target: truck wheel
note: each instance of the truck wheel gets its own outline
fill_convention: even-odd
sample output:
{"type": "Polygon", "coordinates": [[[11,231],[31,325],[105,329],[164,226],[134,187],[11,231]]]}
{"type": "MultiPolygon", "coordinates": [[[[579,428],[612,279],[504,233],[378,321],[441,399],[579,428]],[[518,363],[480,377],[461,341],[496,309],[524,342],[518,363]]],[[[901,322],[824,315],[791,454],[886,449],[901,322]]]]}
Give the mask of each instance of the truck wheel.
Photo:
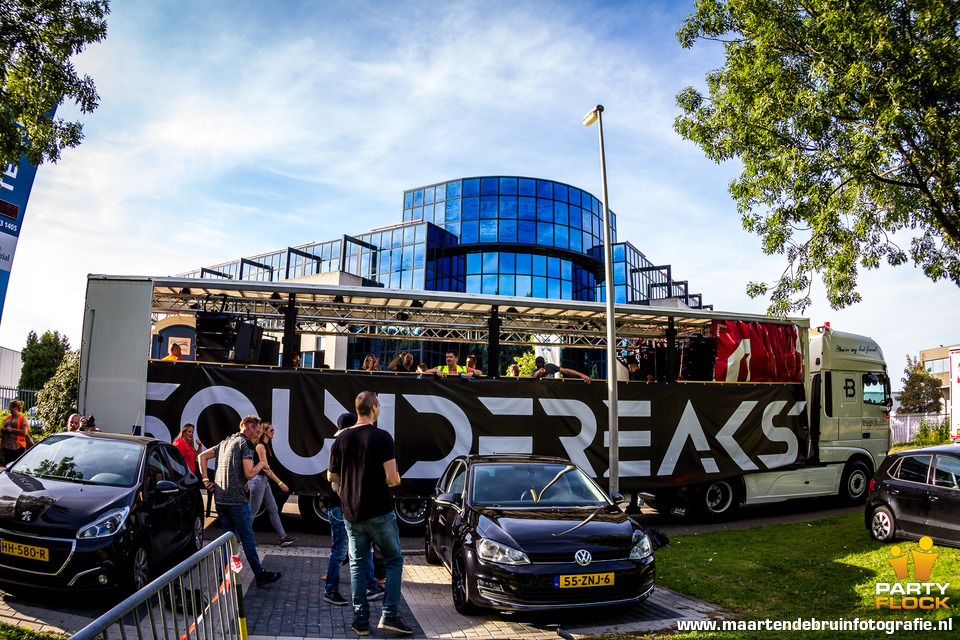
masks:
{"type": "Polygon", "coordinates": [[[840,498],[845,502],[849,504],[861,504],[867,497],[870,478],[869,471],[866,465],[860,461],[852,461],[847,464],[844,470],[841,482],[839,494],[840,498]]]}
{"type": "Polygon", "coordinates": [[[426,520],[426,513],[427,501],[423,499],[410,497],[412,498],[400,498],[395,501],[395,509],[398,522],[400,527],[411,531],[418,532],[423,531],[426,520]]]}
{"type": "Polygon", "coordinates": [[[302,518],[311,529],[323,532],[329,532],[329,520],[327,512],[325,496],[316,495],[312,496],[308,495],[298,495],[298,507],[302,518]]]}
{"type": "Polygon", "coordinates": [[[704,485],[698,495],[698,510],[702,516],[710,520],[721,520],[732,516],[738,508],[740,503],[740,493],[734,480],[718,480],[704,485]]]}

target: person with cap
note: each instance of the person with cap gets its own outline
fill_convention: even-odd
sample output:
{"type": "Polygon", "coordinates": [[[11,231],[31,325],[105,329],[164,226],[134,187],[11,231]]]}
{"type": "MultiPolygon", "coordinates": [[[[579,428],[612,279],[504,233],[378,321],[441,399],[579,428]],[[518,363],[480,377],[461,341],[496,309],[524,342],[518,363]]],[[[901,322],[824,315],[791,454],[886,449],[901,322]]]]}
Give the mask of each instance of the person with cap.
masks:
{"type": "Polygon", "coordinates": [[[550,363],[546,363],[542,355],[535,358],[535,369],[533,374],[533,378],[538,379],[547,376],[552,376],[558,372],[562,375],[578,376],[588,384],[592,383],[590,377],[575,370],[563,367],[550,363]]]}
{"type": "MultiPolygon", "coordinates": [[[[348,540],[342,514],[342,505],[337,491],[332,491],[328,499],[327,511],[332,541],[331,545],[328,565],[325,578],[325,593],[323,600],[328,603],[337,606],[345,606],[349,602],[339,592],[341,566],[346,557],[348,540]]],[[[369,557],[366,577],[367,581],[367,597],[368,601],[382,598],[385,590],[377,583],[374,572],[372,552],[369,557]]],[[[359,418],[353,413],[344,413],[339,416],[337,423],[338,430],[335,437],[356,424],[359,418]]]]}

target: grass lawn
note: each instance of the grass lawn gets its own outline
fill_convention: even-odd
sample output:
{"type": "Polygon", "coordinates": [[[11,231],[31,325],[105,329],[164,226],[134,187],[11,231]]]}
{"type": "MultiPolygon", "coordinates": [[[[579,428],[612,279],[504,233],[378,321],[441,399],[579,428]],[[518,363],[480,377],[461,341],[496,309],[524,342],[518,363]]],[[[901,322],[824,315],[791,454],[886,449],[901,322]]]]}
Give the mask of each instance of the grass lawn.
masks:
{"type": "Polygon", "coordinates": [[[3,623],[0,623],[0,640],[65,640],[66,636],[61,635],[35,632],[32,630],[3,623]]]}
{"type": "MultiPolygon", "coordinates": [[[[873,542],[865,528],[862,511],[804,523],[772,525],[745,530],[671,536],[671,547],[656,551],[658,584],[722,606],[739,621],[785,620],[874,620],[881,621],[925,619],[936,621],[954,616],[952,632],[897,632],[897,638],[904,635],[926,638],[960,638],[960,549],[934,547],[929,553],[938,553],[929,582],[952,583],[946,591],[950,608],[927,611],[876,609],[876,583],[914,583],[912,558],[908,578],[898,581],[889,561],[893,547],[900,546],[900,556],[920,548],[917,542],[899,541],[896,545],[873,542]]],[[[762,638],[855,638],[869,640],[886,636],[883,631],[761,631],[696,632],[669,636],[679,638],[722,638],[728,640],[762,638]]]]}

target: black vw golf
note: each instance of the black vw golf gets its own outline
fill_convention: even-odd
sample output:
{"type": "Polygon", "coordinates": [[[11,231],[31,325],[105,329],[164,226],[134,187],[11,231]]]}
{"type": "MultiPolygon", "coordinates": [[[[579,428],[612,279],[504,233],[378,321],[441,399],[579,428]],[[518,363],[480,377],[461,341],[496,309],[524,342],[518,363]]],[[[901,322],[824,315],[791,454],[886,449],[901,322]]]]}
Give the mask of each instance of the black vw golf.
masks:
{"type": "Polygon", "coordinates": [[[652,545],[640,526],[631,521],[591,478],[566,459],[538,456],[498,455],[461,456],[452,461],[439,481],[430,502],[425,545],[428,562],[444,564],[451,572],[453,601],[458,612],[471,613],[478,607],[506,610],[526,610],[594,606],[638,602],[649,596],[654,589],[655,569],[652,545]]]}
{"type": "Polygon", "coordinates": [[[180,453],[169,444],[149,438],[99,433],[59,433],[40,441],[0,475],[0,582],[8,585],[70,590],[122,588],[135,591],[149,582],[152,567],[184,549],[198,550],[202,544],[203,520],[199,480],[188,471],[180,453]]]}

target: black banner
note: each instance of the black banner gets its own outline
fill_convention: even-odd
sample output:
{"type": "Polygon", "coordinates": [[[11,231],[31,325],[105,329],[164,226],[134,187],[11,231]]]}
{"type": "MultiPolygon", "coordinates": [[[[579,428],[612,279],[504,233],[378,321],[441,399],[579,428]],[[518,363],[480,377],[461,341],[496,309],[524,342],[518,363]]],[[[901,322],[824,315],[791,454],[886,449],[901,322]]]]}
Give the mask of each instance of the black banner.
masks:
{"type": "MultiPolygon", "coordinates": [[[[238,429],[240,418],[251,413],[273,423],[277,432],[272,444],[280,469],[273,469],[298,493],[326,493],[325,474],[337,416],[353,409],[354,398],[363,390],[377,391],[382,407],[378,426],[394,434],[404,493],[426,496],[451,459],[465,453],[529,453],[567,457],[604,484],[608,475],[607,388],[603,382],[522,379],[472,380],[426,376],[267,369],[185,363],[150,362],[148,372],[146,433],[169,441],[184,423],[193,423],[204,446],[211,446],[238,429]]],[[[808,429],[802,384],[678,383],[621,383],[619,387],[619,486],[626,492],[691,484],[801,463],[806,458],[808,429]]]]}

